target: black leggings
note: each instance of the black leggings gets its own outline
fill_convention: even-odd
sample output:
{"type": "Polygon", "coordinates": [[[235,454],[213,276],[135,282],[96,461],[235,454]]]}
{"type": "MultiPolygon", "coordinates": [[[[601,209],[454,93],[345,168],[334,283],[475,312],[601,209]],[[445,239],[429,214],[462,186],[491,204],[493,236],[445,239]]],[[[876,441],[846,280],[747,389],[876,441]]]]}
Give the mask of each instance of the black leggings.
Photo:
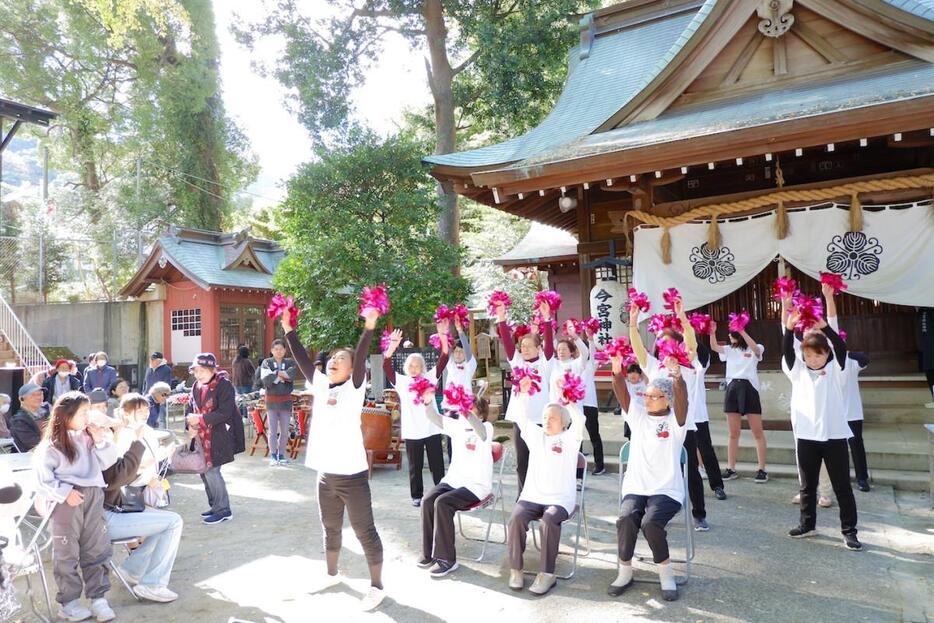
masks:
{"type": "Polygon", "coordinates": [[[595,472],[604,469],[604,454],[602,441],[599,430],[599,422],[598,418],[599,414],[598,408],[585,406],[583,410],[585,417],[585,426],[589,436],[593,448],[595,472]]]}
{"type": "Polygon", "coordinates": [[[868,481],[868,467],[862,434],[863,420],[848,421],[853,436],[847,440],[853,461],[855,474],[858,481],[863,480],[868,481]]]}
{"type": "Polygon", "coordinates": [[[934,398],[934,370],[926,370],[925,373],[927,381],[928,387],[932,395],[932,398],[934,398]]]}
{"type": "MultiPolygon", "coordinates": [[[[519,425],[515,423],[513,425],[513,436],[516,454],[518,487],[517,498],[521,494],[528,469],[529,455],[529,450],[527,445],[522,437],[519,425]]],[[[528,425],[535,425],[530,423],[528,425]]]]}
{"type": "Polygon", "coordinates": [[[691,509],[693,517],[699,519],[704,519],[706,516],[703,481],[700,476],[697,454],[697,436],[695,431],[688,430],[685,437],[684,446],[688,459],[687,468],[689,496],[691,503],[691,509]]]}
{"type": "Polygon", "coordinates": [[[442,444],[442,434],[437,434],[421,439],[415,440],[405,439],[405,444],[409,467],[410,494],[413,499],[420,499],[424,496],[422,472],[424,465],[424,457],[427,452],[429,466],[434,484],[438,484],[445,475],[442,444]]]}

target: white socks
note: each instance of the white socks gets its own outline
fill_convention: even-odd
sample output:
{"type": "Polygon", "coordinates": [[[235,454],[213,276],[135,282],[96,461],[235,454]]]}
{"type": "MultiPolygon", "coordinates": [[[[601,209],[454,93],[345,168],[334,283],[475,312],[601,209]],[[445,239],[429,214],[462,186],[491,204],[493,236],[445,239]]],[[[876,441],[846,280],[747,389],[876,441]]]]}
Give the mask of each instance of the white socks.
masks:
{"type": "Polygon", "coordinates": [[[632,580],[633,572],[631,564],[627,565],[620,563],[619,570],[617,578],[610,585],[620,587],[628,584],[632,580]]]}
{"type": "Polygon", "coordinates": [[[674,571],[671,564],[664,564],[658,565],[658,570],[660,582],[662,590],[674,591],[678,589],[675,580],[674,571]]]}

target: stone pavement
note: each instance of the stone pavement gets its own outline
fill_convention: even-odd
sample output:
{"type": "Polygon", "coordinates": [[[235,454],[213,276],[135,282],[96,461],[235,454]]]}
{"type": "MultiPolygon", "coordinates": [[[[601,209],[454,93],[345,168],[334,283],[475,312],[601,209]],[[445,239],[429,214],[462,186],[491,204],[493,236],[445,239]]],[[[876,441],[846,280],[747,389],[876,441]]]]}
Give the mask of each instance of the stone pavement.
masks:
{"type": "MultiPolygon", "coordinates": [[[[505,585],[504,546],[491,544],[485,563],[461,561],[461,568],[447,578],[435,580],[414,564],[420,549],[419,510],[409,505],[406,469],[378,468],[372,482],[376,518],[385,549],[384,581],[389,595],[377,613],[361,614],[356,605],[368,586],[364,557],[348,525],[345,531],[342,569],[347,578],[342,584],[315,593],[323,572],[323,549],[315,502],[313,473],[303,467],[269,468],[260,457],[242,457],[226,468],[235,519],[212,528],[198,523],[198,514],[206,505],[202,486],[197,476],[174,476],[173,507],[187,522],[171,585],[182,597],[174,604],[136,603],[116,581],[108,596],[121,621],[210,623],[236,619],[255,622],[356,621],[489,621],[507,618],[514,621],[672,621],[707,622],[864,621],[871,622],[926,621],[934,616],[934,517],[926,495],[894,493],[888,486],[857,495],[864,552],[849,552],[842,546],[836,508],[818,511],[819,537],[800,541],[787,538],[786,531],[797,523],[797,508],[789,503],[797,484],[791,479],[775,479],[761,486],[746,478],[728,483],[729,500],[720,502],[708,496],[710,532],[697,534],[694,573],[677,603],[663,602],[656,584],[639,584],[617,600],[605,593],[614,573],[616,491],[617,475],[590,478],[587,502],[594,552],[582,561],[576,575],[543,598],[510,591],[505,585]]],[[[479,545],[458,540],[459,553],[476,556],[479,545]]],[[[684,542],[681,526],[670,529],[673,551],[684,542]]],[[[526,568],[536,569],[538,556],[530,543],[526,568]]],[[[514,499],[514,479],[507,478],[507,499],[514,499]]],[[[470,516],[467,529],[479,530],[479,519],[470,516]]],[[[571,528],[566,526],[564,543],[569,543],[571,528]]]]}

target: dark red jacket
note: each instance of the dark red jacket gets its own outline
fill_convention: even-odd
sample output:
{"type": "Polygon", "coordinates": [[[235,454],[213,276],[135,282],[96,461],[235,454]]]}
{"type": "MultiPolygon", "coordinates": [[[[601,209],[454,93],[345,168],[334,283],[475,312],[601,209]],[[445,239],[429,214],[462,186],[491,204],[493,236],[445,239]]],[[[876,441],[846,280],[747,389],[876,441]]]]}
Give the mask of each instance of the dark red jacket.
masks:
{"type": "MultiPolygon", "coordinates": [[[[226,377],[222,377],[214,390],[209,389],[205,397],[205,403],[214,395],[214,411],[202,414],[204,421],[211,429],[211,462],[216,467],[233,461],[235,454],[245,451],[245,438],[243,424],[239,410],[236,404],[236,391],[232,383],[226,377]]],[[[195,412],[194,405],[200,408],[202,404],[201,393],[201,385],[196,381],[192,388],[189,401],[186,407],[186,416],[195,412]]]]}

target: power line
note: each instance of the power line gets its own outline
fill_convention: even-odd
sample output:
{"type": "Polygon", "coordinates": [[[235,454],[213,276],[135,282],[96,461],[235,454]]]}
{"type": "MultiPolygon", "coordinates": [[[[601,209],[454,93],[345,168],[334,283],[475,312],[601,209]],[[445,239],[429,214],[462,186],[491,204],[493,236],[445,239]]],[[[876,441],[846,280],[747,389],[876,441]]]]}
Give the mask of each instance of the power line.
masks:
{"type": "MultiPolygon", "coordinates": [[[[249,191],[245,189],[237,190],[233,190],[228,186],[214,180],[210,180],[193,174],[158,163],[152,160],[147,160],[147,162],[167,172],[178,175],[185,176],[198,181],[208,183],[234,193],[241,193],[272,202],[277,202],[281,200],[275,199],[249,191]]],[[[206,189],[201,190],[216,197],[216,195],[206,189]]]]}

